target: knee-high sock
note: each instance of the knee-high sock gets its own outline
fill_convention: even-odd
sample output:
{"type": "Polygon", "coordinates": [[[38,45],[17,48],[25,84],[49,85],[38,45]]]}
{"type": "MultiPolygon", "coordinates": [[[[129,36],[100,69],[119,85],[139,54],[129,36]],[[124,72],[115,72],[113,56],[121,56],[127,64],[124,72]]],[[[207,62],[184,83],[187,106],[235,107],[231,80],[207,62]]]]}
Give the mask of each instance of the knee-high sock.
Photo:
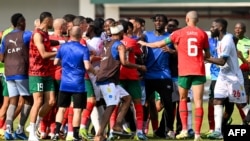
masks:
{"type": "Polygon", "coordinates": [[[56,115],[58,109],[55,105],[55,107],[53,107],[52,111],[49,117],[50,131],[50,133],[55,133],[56,126],[55,117],[54,115],[56,115]]]}
{"type": "Polygon", "coordinates": [[[137,118],[136,124],[137,128],[137,132],[142,132],[143,124],[143,108],[141,104],[134,104],[135,109],[136,113],[136,120],[137,118]]]}
{"type": "Polygon", "coordinates": [[[238,106],[237,105],[241,118],[243,122],[244,120],[245,119],[247,114],[249,110],[249,108],[247,104],[246,106],[245,106],[242,108],[241,108],[238,106]]]}
{"type": "Polygon", "coordinates": [[[45,133],[47,128],[49,125],[49,116],[52,114],[50,113],[54,110],[51,109],[44,117],[41,121],[40,124],[40,132],[44,132],[45,133]]]}
{"type": "Polygon", "coordinates": [[[104,112],[104,110],[103,106],[99,106],[97,107],[95,106],[92,111],[91,116],[91,120],[94,127],[96,134],[98,130],[99,130],[101,122],[101,119],[104,112]]]}
{"type": "Polygon", "coordinates": [[[116,106],[111,115],[110,120],[110,127],[111,131],[114,126],[115,125],[118,112],[119,107],[117,106],[116,106]]]}
{"type": "Polygon", "coordinates": [[[180,114],[182,125],[182,130],[188,130],[187,127],[188,113],[187,104],[187,100],[180,100],[179,112],[180,114]]]}
{"type": "Polygon", "coordinates": [[[215,126],[214,115],[214,108],[213,104],[208,104],[208,118],[209,126],[210,130],[214,130],[215,126]]]}
{"type": "Polygon", "coordinates": [[[215,130],[219,132],[221,132],[222,119],[223,115],[223,105],[214,105],[214,114],[215,126],[215,130]]]}
{"type": "Polygon", "coordinates": [[[73,120],[73,116],[74,112],[73,111],[73,107],[69,107],[68,116],[68,132],[73,132],[73,122],[72,124],[73,120]]]}
{"type": "Polygon", "coordinates": [[[80,128],[86,128],[88,120],[89,120],[89,118],[94,106],[94,103],[90,102],[87,102],[86,109],[83,110],[82,114],[82,118],[80,128]]]}
{"type": "Polygon", "coordinates": [[[9,133],[12,133],[13,121],[14,115],[15,109],[16,111],[16,106],[12,104],[10,104],[7,110],[6,124],[7,130],[5,130],[9,133]]]}
{"type": "Polygon", "coordinates": [[[204,112],[202,107],[198,107],[200,108],[196,108],[195,111],[195,133],[196,135],[200,135],[200,132],[203,119],[204,112]]]}

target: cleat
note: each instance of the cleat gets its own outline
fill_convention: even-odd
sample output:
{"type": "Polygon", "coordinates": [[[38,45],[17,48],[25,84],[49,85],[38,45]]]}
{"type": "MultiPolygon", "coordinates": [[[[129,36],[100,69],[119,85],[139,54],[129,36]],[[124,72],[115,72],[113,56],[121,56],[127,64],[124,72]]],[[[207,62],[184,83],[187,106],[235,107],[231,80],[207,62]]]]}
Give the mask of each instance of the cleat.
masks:
{"type": "Polygon", "coordinates": [[[193,140],[196,141],[203,141],[201,137],[197,137],[193,140]]]}
{"type": "Polygon", "coordinates": [[[71,135],[67,135],[66,137],[66,141],[73,141],[75,138],[71,135]]]}
{"type": "Polygon", "coordinates": [[[215,130],[210,130],[208,131],[202,135],[202,138],[208,138],[208,135],[212,134],[214,131],[215,130]]]}
{"type": "Polygon", "coordinates": [[[223,137],[221,133],[217,131],[215,131],[206,137],[210,138],[208,139],[223,139],[223,137]]]}
{"type": "Polygon", "coordinates": [[[134,140],[141,141],[147,141],[149,139],[142,133],[136,133],[135,137],[134,135],[134,140]]]}
{"type": "Polygon", "coordinates": [[[28,141],[39,141],[38,137],[34,135],[32,136],[31,134],[28,139],[28,141]]]}
{"type": "Polygon", "coordinates": [[[26,133],[21,132],[23,133],[20,133],[14,132],[14,139],[19,140],[17,139],[24,140],[28,140],[28,137],[24,134],[26,133]]]}
{"type": "Polygon", "coordinates": [[[58,141],[59,139],[59,134],[55,134],[55,136],[51,139],[54,141],[58,141]]]}
{"type": "Polygon", "coordinates": [[[188,137],[188,132],[186,131],[181,131],[180,134],[179,133],[176,137],[176,139],[187,139],[188,137]]]}
{"type": "Polygon", "coordinates": [[[227,123],[227,125],[231,125],[233,121],[233,120],[231,116],[227,123]]]}
{"type": "Polygon", "coordinates": [[[170,139],[175,139],[175,135],[174,131],[170,131],[167,133],[167,137],[165,138],[170,139]]]}
{"type": "Polygon", "coordinates": [[[87,129],[83,128],[81,129],[80,129],[79,133],[82,138],[86,140],[90,140],[88,138],[88,133],[87,129]]]}
{"type": "Polygon", "coordinates": [[[4,135],[5,140],[14,140],[14,139],[11,133],[5,132],[4,135]]]}
{"type": "Polygon", "coordinates": [[[107,140],[108,141],[115,141],[116,138],[117,140],[117,136],[115,135],[111,132],[110,132],[108,137],[107,140]]]}
{"type": "Polygon", "coordinates": [[[131,129],[126,125],[128,124],[123,124],[123,126],[122,126],[124,131],[131,134],[132,133],[131,129]]]}
{"type": "Polygon", "coordinates": [[[1,129],[0,130],[0,140],[4,140],[6,138],[4,136],[5,130],[1,129]]]}
{"type": "Polygon", "coordinates": [[[194,136],[195,134],[193,129],[189,129],[188,132],[188,138],[194,138],[194,136]]]}

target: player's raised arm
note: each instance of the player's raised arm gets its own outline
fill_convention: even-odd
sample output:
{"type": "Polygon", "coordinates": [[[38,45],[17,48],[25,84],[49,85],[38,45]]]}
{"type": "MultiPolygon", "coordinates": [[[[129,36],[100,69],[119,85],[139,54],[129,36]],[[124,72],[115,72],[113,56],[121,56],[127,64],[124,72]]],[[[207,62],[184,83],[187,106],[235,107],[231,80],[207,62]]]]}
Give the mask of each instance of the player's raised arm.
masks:
{"type": "Polygon", "coordinates": [[[149,47],[154,48],[160,48],[166,46],[167,43],[166,43],[165,39],[160,41],[149,43],[146,42],[141,40],[137,42],[140,44],[140,45],[149,47]]]}

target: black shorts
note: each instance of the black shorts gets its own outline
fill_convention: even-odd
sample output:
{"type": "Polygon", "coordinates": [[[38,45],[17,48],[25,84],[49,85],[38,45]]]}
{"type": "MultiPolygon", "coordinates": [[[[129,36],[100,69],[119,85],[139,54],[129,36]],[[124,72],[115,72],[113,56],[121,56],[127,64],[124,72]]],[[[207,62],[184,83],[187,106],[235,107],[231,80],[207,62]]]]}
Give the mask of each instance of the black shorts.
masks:
{"type": "Polygon", "coordinates": [[[86,108],[87,97],[87,93],[86,92],[80,93],[68,92],[60,91],[59,93],[57,106],[59,107],[63,107],[66,108],[70,106],[71,101],[73,102],[73,109],[74,108],[79,108],[83,109],[86,108]],[[73,101],[71,99],[72,96],[73,100],[73,101]]]}

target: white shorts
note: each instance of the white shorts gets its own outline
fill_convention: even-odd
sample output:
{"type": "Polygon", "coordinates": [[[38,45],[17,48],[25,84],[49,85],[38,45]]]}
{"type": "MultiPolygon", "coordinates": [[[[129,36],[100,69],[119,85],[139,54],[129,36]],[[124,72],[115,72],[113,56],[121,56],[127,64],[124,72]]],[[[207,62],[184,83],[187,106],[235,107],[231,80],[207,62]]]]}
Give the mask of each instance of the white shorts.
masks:
{"type": "Polygon", "coordinates": [[[231,81],[221,78],[223,77],[218,77],[214,90],[214,98],[229,98],[229,102],[238,103],[246,103],[247,100],[245,91],[243,83],[242,84],[239,80],[231,81]]]}
{"type": "Polygon", "coordinates": [[[28,79],[23,79],[25,80],[10,80],[6,81],[7,83],[7,87],[9,95],[9,97],[20,96],[18,95],[23,96],[31,96],[31,94],[29,92],[29,86],[28,79]]]}
{"type": "Polygon", "coordinates": [[[119,101],[120,103],[120,98],[125,97],[123,96],[127,96],[129,95],[127,91],[119,85],[115,85],[114,83],[111,83],[107,84],[99,85],[99,86],[101,90],[102,94],[107,106],[114,105],[118,105],[119,101]]]}
{"type": "Polygon", "coordinates": [[[92,84],[94,90],[94,94],[96,99],[96,101],[98,101],[102,98],[101,91],[99,86],[97,86],[95,82],[96,82],[96,76],[94,74],[90,73],[88,73],[90,80],[92,84]]]}

